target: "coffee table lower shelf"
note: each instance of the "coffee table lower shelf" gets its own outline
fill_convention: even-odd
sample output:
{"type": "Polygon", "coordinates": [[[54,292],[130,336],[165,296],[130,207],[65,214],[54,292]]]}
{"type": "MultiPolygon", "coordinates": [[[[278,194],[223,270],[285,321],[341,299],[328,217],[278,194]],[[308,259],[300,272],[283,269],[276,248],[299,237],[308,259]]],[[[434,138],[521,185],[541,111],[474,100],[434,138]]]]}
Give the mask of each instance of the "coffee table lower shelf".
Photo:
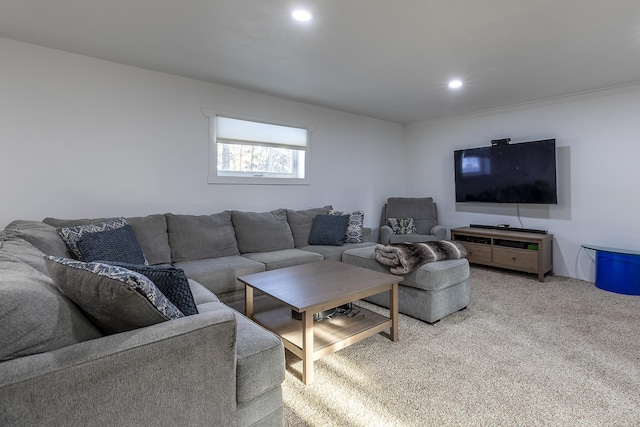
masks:
{"type": "MultiPolygon", "coordinates": [[[[342,316],[313,322],[313,336],[314,342],[312,359],[315,360],[339,350],[361,340],[392,328],[392,319],[358,306],[360,312],[352,317],[342,316]]],[[[280,336],[286,349],[304,360],[303,335],[303,321],[292,318],[289,306],[255,314],[253,318],[256,322],[280,336]]]]}

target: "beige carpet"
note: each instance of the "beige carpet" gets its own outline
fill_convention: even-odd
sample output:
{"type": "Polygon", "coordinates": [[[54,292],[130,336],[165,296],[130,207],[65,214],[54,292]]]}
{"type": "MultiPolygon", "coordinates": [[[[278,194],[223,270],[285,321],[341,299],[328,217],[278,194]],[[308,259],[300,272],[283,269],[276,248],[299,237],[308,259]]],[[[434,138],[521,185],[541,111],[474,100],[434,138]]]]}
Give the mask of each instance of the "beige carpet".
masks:
{"type": "MultiPolygon", "coordinates": [[[[406,316],[400,316],[400,341],[394,343],[382,335],[376,335],[315,362],[315,381],[306,387],[299,380],[302,366],[299,359],[287,352],[287,373],[283,388],[286,425],[291,426],[545,426],[640,426],[640,296],[626,296],[599,290],[591,283],[557,276],[547,277],[544,283],[537,282],[536,276],[472,267],[470,305],[468,309],[448,316],[435,325],[430,325],[406,316]]],[[[386,311],[366,303],[361,304],[381,312],[386,311]]]]}

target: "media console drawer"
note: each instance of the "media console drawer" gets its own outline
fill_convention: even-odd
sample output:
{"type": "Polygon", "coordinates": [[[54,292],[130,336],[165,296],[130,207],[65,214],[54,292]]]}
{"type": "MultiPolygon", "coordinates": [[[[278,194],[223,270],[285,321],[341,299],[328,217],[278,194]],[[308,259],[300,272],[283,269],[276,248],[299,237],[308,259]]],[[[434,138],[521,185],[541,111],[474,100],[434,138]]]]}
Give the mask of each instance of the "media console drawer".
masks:
{"type": "Polygon", "coordinates": [[[497,267],[537,274],[540,281],[544,281],[544,275],[552,272],[552,249],[553,235],[520,231],[511,231],[504,229],[490,229],[470,227],[462,227],[451,230],[451,239],[464,245],[468,253],[467,258],[469,262],[484,265],[497,267]]]}
{"type": "Polygon", "coordinates": [[[492,258],[492,250],[490,245],[481,244],[466,242],[459,242],[462,243],[467,251],[467,259],[471,262],[481,263],[482,262],[490,262],[492,258]]]}
{"type": "Polygon", "coordinates": [[[520,250],[508,249],[495,246],[493,249],[493,263],[500,264],[506,266],[509,268],[520,269],[527,272],[536,273],[538,268],[538,252],[529,250],[520,250]]]}

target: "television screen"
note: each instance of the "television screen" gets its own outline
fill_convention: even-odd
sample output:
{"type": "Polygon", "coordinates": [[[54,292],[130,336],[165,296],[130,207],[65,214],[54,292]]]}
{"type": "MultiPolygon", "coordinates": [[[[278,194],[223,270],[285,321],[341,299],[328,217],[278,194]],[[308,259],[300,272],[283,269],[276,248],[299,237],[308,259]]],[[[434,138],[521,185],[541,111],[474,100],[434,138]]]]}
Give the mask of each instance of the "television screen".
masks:
{"type": "Polygon", "coordinates": [[[555,139],[459,150],[454,152],[456,202],[522,203],[539,204],[557,204],[556,158],[555,139]]]}

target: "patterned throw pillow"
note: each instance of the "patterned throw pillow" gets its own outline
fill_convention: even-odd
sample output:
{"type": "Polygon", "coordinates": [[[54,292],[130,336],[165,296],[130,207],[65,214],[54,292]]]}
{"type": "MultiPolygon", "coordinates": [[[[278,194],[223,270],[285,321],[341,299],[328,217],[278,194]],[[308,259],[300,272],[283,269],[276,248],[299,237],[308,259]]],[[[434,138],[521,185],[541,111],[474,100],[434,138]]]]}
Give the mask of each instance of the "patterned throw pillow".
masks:
{"type": "Polygon", "coordinates": [[[363,240],[364,212],[361,210],[350,212],[346,212],[334,210],[330,210],[329,213],[331,215],[349,215],[349,224],[346,232],[345,239],[345,243],[361,243],[363,240]]]}
{"type": "Polygon", "coordinates": [[[173,319],[184,317],[183,313],[144,275],[116,266],[96,262],[86,263],[61,257],[46,256],[45,260],[51,277],[59,290],[80,307],[95,326],[105,334],[112,334],[140,328],[173,319]]]}
{"type": "Polygon", "coordinates": [[[195,303],[186,275],[182,269],[171,266],[156,266],[133,264],[118,262],[116,263],[108,262],[108,264],[118,266],[142,274],[151,280],[158,289],[186,316],[198,314],[198,310],[195,303]]]}
{"type": "Polygon", "coordinates": [[[309,244],[314,245],[323,245],[342,246],[345,240],[345,236],[349,223],[349,219],[348,215],[326,215],[320,214],[315,217],[313,222],[309,238],[309,244]]]}
{"type": "Polygon", "coordinates": [[[396,218],[388,218],[387,221],[389,225],[393,230],[394,234],[414,234],[417,232],[413,218],[400,219],[396,218]]]}
{"type": "Polygon", "coordinates": [[[73,255],[79,260],[86,262],[101,260],[119,262],[126,262],[134,264],[148,264],[139,243],[131,227],[123,217],[116,220],[94,224],[59,228],[58,232],[73,255]]]}

